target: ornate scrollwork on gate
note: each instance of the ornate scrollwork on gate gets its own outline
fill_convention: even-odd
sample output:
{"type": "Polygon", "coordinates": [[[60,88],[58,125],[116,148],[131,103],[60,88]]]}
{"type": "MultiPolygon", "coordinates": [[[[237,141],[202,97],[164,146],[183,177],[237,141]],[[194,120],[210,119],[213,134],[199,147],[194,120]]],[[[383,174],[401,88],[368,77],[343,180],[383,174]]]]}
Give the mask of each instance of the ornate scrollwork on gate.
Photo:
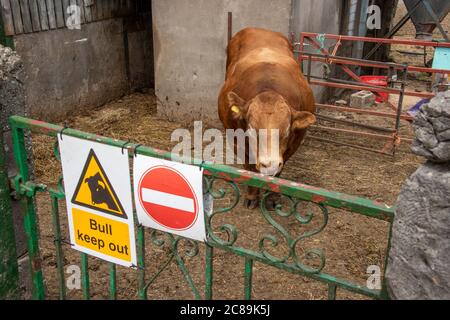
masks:
{"type": "Polygon", "coordinates": [[[236,207],[239,202],[240,196],[240,191],[235,182],[213,177],[204,177],[204,193],[211,195],[214,201],[224,199],[229,195],[230,191],[232,192],[231,197],[231,204],[226,207],[215,209],[211,213],[206,215],[206,226],[209,237],[215,242],[224,246],[231,246],[236,242],[238,235],[236,227],[230,224],[224,224],[218,227],[218,231],[214,231],[212,227],[212,220],[217,215],[232,211],[236,207]],[[223,188],[215,189],[215,184],[217,181],[221,181],[226,184],[230,188],[223,188]],[[228,240],[224,240],[218,233],[218,232],[226,234],[228,240]]]}
{"type": "Polygon", "coordinates": [[[266,220],[278,233],[278,237],[272,233],[264,235],[259,242],[259,252],[270,261],[276,263],[286,263],[291,259],[295,266],[304,272],[311,273],[318,273],[324,268],[326,259],[324,254],[321,250],[316,248],[310,249],[304,249],[304,259],[299,258],[296,251],[298,243],[305,239],[313,236],[319,233],[326,227],[328,220],[328,212],[325,206],[312,202],[308,202],[291,197],[286,195],[280,194],[280,198],[284,199],[288,206],[285,210],[279,202],[273,211],[268,210],[265,204],[267,198],[273,193],[266,192],[263,196],[260,202],[260,210],[266,220]],[[298,223],[306,230],[294,237],[288,230],[275,220],[276,216],[282,218],[288,218],[293,216],[298,223]],[[283,257],[278,257],[270,254],[265,245],[268,241],[272,247],[278,246],[280,237],[288,244],[288,251],[283,257]],[[305,229],[314,219],[315,215],[313,211],[306,208],[306,204],[314,205],[318,208],[322,218],[319,224],[312,229],[305,229]],[[312,266],[305,261],[318,260],[318,266],[312,266]],[[301,205],[305,205],[305,208],[301,208],[301,205]],[[302,212],[301,210],[307,210],[302,212]]]}
{"type": "MultiPolygon", "coordinates": [[[[317,203],[305,201],[281,194],[278,203],[273,210],[268,210],[266,206],[266,201],[273,192],[265,192],[260,201],[260,210],[263,216],[270,226],[274,228],[276,232],[265,234],[258,242],[258,251],[251,251],[257,256],[261,256],[269,262],[279,264],[288,264],[293,265],[301,271],[307,273],[318,273],[324,268],[326,260],[325,255],[319,248],[305,248],[298,246],[302,241],[319,233],[326,227],[328,220],[328,212],[325,206],[317,203]],[[293,235],[291,230],[289,230],[277,221],[277,218],[286,220],[290,218],[294,220],[300,226],[302,230],[300,234],[293,235]],[[280,242],[285,242],[287,245],[287,250],[284,255],[280,256],[270,253],[270,246],[274,248],[279,246],[280,242]],[[306,207],[312,205],[320,210],[311,210],[306,207]],[[302,249],[303,253],[301,256],[297,253],[297,249],[302,249]],[[280,205],[283,199],[284,205],[280,205]],[[313,211],[319,211],[318,215],[313,211]]],[[[236,226],[231,224],[225,223],[215,228],[212,227],[212,223],[215,216],[231,211],[238,205],[240,197],[240,191],[235,182],[223,179],[208,176],[204,178],[205,188],[205,194],[209,194],[214,201],[231,198],[229,206],[214,209],[210,214],[206,216],[206,226],[208,233],[208,240],[223,246],[228,247],[231,251],[242,249],[234,246],[239,235],[236,226]],[[226,187],[215,187],[218,181],[224,183],[226,187]]]]}

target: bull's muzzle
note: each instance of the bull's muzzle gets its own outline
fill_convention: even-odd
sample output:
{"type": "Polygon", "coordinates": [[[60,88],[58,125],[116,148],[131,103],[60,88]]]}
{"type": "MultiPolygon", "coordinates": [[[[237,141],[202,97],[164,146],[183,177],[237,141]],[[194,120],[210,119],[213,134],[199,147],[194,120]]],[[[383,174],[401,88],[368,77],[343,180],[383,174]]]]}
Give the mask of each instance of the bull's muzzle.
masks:
{"type": "Polygon", "coordinates": [[[281,160],[260,160],[256,165],[256,167],[257,171],[264,175],[270,176],[274,176],[278,175],[281,171],[283,167],[283,161],[281,160]]]}

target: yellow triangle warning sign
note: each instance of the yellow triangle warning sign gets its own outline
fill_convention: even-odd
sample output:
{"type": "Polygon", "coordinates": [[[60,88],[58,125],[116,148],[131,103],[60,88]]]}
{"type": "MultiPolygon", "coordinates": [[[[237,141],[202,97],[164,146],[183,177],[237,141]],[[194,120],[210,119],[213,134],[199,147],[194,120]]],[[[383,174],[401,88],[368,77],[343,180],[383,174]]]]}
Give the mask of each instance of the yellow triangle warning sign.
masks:
{"type": "Polygon", "coordinates": [[[127,219],[127,216],[109,180],[96,155],[93,149],[91,149],[88,156],[76,188],[72,198],[72,203],[82,206],[127,219]]]}

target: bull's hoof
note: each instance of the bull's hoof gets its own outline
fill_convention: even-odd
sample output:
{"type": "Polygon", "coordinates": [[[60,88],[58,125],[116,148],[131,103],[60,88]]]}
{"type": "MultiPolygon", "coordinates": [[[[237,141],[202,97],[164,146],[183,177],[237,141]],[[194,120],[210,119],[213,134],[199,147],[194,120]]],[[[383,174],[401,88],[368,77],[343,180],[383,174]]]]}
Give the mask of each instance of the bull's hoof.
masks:
{"type": "Polygon", "coordinates": [[[244,202],[244,206],[248,209],[252,210],[256,208],[257,206],[258,208],[258,202],[260,202],[256,199],[253,200],[249,199],[245,199],[244,202]]]}
{"type": "Polygon", "coordinates": [[[277,207],[277,205],[281,204],[281,196],[278,194],[271,194],[266,198],[265,205],[267,210],[271,211],[275,211],[277,207]]]}

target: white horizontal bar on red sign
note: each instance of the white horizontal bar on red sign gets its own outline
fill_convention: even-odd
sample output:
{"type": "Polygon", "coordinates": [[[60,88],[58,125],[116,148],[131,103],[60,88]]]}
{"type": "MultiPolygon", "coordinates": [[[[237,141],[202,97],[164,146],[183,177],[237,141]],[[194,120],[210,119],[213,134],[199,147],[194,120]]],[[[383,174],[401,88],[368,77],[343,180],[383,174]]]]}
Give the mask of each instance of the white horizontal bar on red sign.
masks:
{"type": "Polygon", "coordinates": [[[142,191],[142,198],[143,202],[152,203],[158,205],[189,212],[195,213],[194,199],[190,198],[184,197],[168,193],[162,192],[156,190],[143,188],[142,191]]]}

